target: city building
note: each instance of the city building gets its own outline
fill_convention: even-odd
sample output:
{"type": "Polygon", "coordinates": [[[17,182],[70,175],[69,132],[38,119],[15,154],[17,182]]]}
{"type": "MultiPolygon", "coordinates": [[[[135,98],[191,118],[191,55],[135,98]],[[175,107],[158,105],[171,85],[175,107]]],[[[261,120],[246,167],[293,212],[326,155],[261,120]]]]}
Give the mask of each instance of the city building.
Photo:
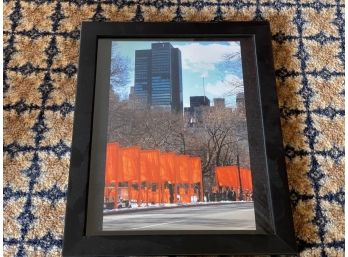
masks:
{"type": "Polygon", "coordinates": [[[190,106],[191,108],[195,107],[206,106],[210,106],[210,100],[205,96],[191,96],[190,99],[190,106]]]}
{"type": "Polygon", "coordinates": [[[132,86],[130,87],[129,96],[129,101],[134,101],[134,86],[132,86]]]}
{"type": "Polygon", "coordinates": [[[205,96],[191,96],[190,99],[190,107],[185,107],[184,111],[184,115],[185,123],[187,127],[199,127],[200,125],[203,121],[203,114],[210,109],[210,99],[205,96]]]}
{"type": "Polygon", "coordinates": [[[151,51],[147,50],[136,50],[135,53],[135,67],[134,90],[134,96],[138,99],[143,103],[147,105],[148,104],[150,95],[149,96],[151,81],[151,51]]]}
{"type": "Polygon", "coordinates": [[[244,93],[238,93],[236,97],[236,102],[237,108],[242,109],[246,108],[245,107],[245,100],[244,93]]]}
{"type": "Polygon", "coordinates": [[[169,43],[151,43],[151,49],[141,50],[136,50],[135,55],[135,69],[134,92],[134,96],[142,103],[152,108],[156,108],[158,107],[170,109],[174,111],[183,112],[182,76],[181,53],[179,49],[174,47],[169,43]]]}
{"type": "Polygon", "coordinates": [[[225,108],[225,98],[215,98],[213,99],[214,105],[214,107],[225,108]]]}

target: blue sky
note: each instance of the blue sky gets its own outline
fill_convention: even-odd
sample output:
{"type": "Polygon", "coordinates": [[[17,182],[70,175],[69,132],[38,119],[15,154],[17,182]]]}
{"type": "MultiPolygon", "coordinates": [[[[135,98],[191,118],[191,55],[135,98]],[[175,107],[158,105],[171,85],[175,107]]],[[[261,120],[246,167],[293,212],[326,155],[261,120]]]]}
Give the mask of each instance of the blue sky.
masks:
{"type": "Polygon", "coordinates": [[[158,42],[169,42],[175,47],[180,49],[182,57],[182,75],[184,107],[188,107],[190,96],[204,95],[203,84],[203,78],[204,76],[205,94],[210,100],[212,106],[213,98],[224,97],[228,106],[235,106],[235,94],[241,91],[241,89],[236,90],[231,84],[241,84],[243,83],[240,53],[240,43],[237,41],[125,41],[113,41],[112,54],[116,53],[128,59],[130,63],[130,81],[126,89],[129,93],[129,88],[134,85],[134,68],[135,50],[146,49],[151,49],[151,43],[158,42]],[[223,55],[237,53],[236,57],[226,66],[223,55]]]}

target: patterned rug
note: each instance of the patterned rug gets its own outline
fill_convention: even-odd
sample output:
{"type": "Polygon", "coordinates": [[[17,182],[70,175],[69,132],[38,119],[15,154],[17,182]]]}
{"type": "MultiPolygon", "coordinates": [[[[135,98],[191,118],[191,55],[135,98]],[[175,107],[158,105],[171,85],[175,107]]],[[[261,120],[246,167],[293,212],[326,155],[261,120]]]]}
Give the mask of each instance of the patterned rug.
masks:
{"type": "Polygon", "coordinates": [[[336,0],[231,0],[153,0],[13,0],[4,2],[4,238],[5,256],[60,256],[61,252],[71,139],[78,61],[79,31],[82,20],[106,21],[132,21],[136,22],[151,21],[214,21],[269,20],[271,24],[279,100],[282,117],[282,125],[297,242],[301,256],[344,256],[344,250],[344,93],[344,1],[336,0]]]}

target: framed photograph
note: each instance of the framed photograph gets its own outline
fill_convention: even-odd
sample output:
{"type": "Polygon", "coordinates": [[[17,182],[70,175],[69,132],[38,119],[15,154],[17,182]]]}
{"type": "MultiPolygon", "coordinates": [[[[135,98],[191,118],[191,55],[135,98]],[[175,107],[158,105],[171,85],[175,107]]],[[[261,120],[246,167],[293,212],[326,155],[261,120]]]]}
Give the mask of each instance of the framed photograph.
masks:
{"type": "Polygon", "coordinates": [[[78,81],[63,252],[64,256],[177,255],[295,255],[296,250],[285,165],[272,55],[271,33],[268,22],[180,23],[98,23],[87,22],[82,24],[78,81]]]}

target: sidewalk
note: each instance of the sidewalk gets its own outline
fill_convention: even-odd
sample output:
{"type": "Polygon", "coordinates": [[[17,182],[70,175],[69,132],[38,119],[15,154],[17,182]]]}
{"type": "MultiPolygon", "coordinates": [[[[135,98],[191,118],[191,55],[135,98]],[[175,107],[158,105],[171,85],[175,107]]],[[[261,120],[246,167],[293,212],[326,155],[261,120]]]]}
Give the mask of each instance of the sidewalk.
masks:
{"type": "Polygon", "coordinates": [[[104,216],[108,215],[119,214],[128,213],[139,212],[155,210],[169,209],[176,208],[194,207],[207,206],[219,205],[238,204],[253,203],[253,201],[223,201],[219,202],[200,202],[184,204],[159,204],[146,206],[127,208],[104,210],[103,213],[104,216]]]}

